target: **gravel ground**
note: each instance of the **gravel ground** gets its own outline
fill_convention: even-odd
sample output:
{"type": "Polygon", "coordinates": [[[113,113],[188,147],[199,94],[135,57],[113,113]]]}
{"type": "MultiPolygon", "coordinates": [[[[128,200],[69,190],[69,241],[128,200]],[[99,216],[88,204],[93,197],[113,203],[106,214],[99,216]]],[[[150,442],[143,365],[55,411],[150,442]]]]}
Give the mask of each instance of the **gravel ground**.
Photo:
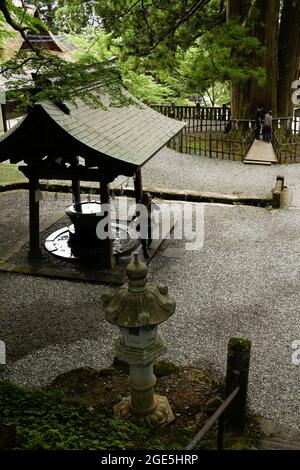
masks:
{"type": "MultiPolygon", "coordinates": [[[[231,195],[270,195],[275,182],[276,176],[280,174],[285,176],[285,183],[289,189],[293,189],[299,185],[300,177],[300,164],[278,165],[267,166],[259,165],[248,165],[238,162],[226,160],[212,159],[202,156],[181,154],[165,147],[142,168],[143,183],[145,187],[159,189],[186,190],[217,193],[231,195]]],[[[133,179],[121,175],[110,186],[120,188],[133,187],[133,179]]],[[[86,186],[99,187],[99,183],[88,183],[82,182],[82,187],[86,186]]],[[[53,181],[53,183],[61,183],[61,181],[53,181]]]]}
{"type": "MultiPolygon", "coordinates": [[[[296,428],[300,426],[299,401],[298,397],[299,367],[291,363],[292,341],[300,339],[299,309],[300,305],[300,211],[292,210],[270,211],[254,207],[213,205],[206,204],[204,208],[204,246],[198,251],[187,251],[177,259],[165,257],[163,251],[167,245],[183,248],[183,241],[169,241],[149,266],[149,281],[164,282],[170,287],[170,295],[177,301],[177,309],[172,319],[160,328],[169,346],[168,359],[179,364],[207,365],[221,373],[225,372],[227,342],[232,335],[252,339],[252,348],[249,393],[251,407],[254,412],[273,419],[279,423],[296,428]]],[[[110,291],[110,287],[98,285],[0,273],[0,324],[1,338],[6,342],[8,359],[6,377],[26,386],[47,385],[59,374],[84,365],[99,368],[109,365],[114,355],[113,338],[118,332],[104,320],[100,299],[101,295],[110,291]]],[[[22,215],[27,206],[26,191],[0,194],[2,212],[1,225],[0,254],[27,234],[27,219],[22,215]],[[9,209],[14,201],[16,203],[13,211],[9,209]]],[[[54,215],[53,204],[54,195],[45,193],[42,219],[45,224],[47,213],[54,215]]],[[[59,210],[69,203],[68,195],[59,195],[56,203],[59,210]]]]}
{"type": "Polygon", "coordinates": [[[157,188],[214,192],[225,194],[241,194],[245,195],[258,194],[270,194],[278,174],[284,175],[286,179],[286,183],[290,189],[294,188],[300,180],[300,164],[266,166],[252,165],[247,165],[240,162],[236,162],[225,160],[211,159],[193,155],[186,155],[178,153],[168,148],[163,148],[150,162],[146,164],[142,171],[144,185],[150,187],[157,188]]]}

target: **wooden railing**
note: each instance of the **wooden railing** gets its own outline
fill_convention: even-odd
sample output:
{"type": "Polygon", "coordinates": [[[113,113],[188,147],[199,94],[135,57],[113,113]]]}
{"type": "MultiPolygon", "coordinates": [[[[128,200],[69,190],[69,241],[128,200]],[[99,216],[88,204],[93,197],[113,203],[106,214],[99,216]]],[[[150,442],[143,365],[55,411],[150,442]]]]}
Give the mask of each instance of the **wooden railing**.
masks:
{"type": "Polygon", "coordinates": [[[195,449],[198,444],[218,420],[217,446],[217,450],[223,450],[224,446],[224,431],[227,430],[241,433],[245,430],[248,383],[250,360],[251,341],[235,338],[231,338],[228,343],[227,366],[225,385],[225,392],[227,397],[215,412],[208,420],[186,447],[185,450],[190,450],[195,449]]]}
{"type": "Polygon", "coordinates": [[[169,147],[181,153],[193,155],[200,155],[211,158],[227,159],[237,161],[242,161],[246,155],[250,147],[254,140],[255,136],[253,128],[249,128],[243,135],[234,136],[234,132],[230,135],[222,133],[217,134],[210,133],[188,134],[182,133],[171,140],[169,144],[169,147]]]}
{"type": "Polygon", "coordinates": [[[292,130],[293,121],[292,118],[281,118],[279,119],[274,119],[273,121],[272,144],[279,164],[296,163],[300,163],[300,136],[292,130]]]}
{"type": "MultiPolygon", "coordinates": [[[[250,127],[255,127],[255,119],[251,118],[247,119],[231,119],[231,111],[230,107],[210,107],[195,105],[197,106],[164,105],[151,105],[152,108],[164,115],[181,121],[185,121],[187,124],[183,132],[183,133],[213,131],[224,131],[227,124],[231,120],[232,127],[237,129],[246,130],[250,127]]],[[[300,109],[295,109],[294,116],[290,117],[273,118],[273,121],[275,128],[282,126],[289,126],[289,127],[295,135],[300,133],[300,109]]]]}
{"type": "Polygon", "coordinates": [[[151,105],[152,108],[164,115],[181,121],[185,121],[187,124],[183,131],[183,133],[211,131],[224,131],[227,123],[230,119],[230,115],[231,111],[230,108],[224,107],[213,107],[191,106],[151,105]]]}

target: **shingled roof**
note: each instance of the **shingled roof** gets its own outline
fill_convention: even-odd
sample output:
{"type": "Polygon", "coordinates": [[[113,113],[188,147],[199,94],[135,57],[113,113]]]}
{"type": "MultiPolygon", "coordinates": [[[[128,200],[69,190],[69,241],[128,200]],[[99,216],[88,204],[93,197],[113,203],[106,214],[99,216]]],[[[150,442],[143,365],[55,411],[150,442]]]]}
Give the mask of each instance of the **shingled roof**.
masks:
{"type": "MultiPolygon", "coordinates": [[[[24,118],[9,131],[0,138],[0,162],[9,159],[12,164],[24,160],[37,165],[46,155],[54,158],[61,157],[80,156],[101,169],[109,168],[118,174],[132,175],[138,168],[142,166],[176,135],[186,124],[166,117],[133,98],[135,102],[128,106],[93,109],[79,99],[76,105],[68,105],[69,113],[64,112],[64,108],[49,101],[44,101],[34,106],[24,118]]],[[[102,101],[108,103],[108,97],[103,97],[102,101]]]]}

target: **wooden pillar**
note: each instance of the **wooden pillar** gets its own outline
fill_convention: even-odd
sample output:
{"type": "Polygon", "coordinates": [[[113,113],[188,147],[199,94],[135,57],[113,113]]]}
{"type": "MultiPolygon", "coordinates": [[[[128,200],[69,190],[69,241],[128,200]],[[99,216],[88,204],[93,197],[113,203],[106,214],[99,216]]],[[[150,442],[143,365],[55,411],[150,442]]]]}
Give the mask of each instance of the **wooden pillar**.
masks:
{"type": "Polygon", "coordinates": [[[142,178],[141,169],[138,169],[135,173],[134,185],[135,193],[135,197],[136,203],[138,203],[142,201],[143,195],[143,191],[142,178]]]}
{"type": "Polygon", "coordinates": [[[40,256],[39,237],[39,202],[40,198],[39,183],[39,179],[35,177],[30,177],[29,180],[29,237],[30,243],[29,258],[35,258],[40,256]]]}
{"type": "Polygon", "coordinates": [[[74,179],[72,181],[72,187],[73,203],[80,203],[81,201],[81,196],[80,192],[81,192],[80,184],[80,180],[74,179]]]}
{"type": "Polygon", "coordinates": [[[0,134],[4,132],[4,133],[7,132],[7,128],[6,111],[5,104],[1,104],[0,115],[0,134]]]}
{"type": "MultiPolygon", "coordinates": [[[[80,187],[80,180],[79,180],[75,178],[73,179],[72,180],[72,189],[73,203],[79,203],[81,202],[80,187]]],[[[75,160],[73,165],[73,168],[77,168],[79,164],[79,157],[77,156],[76,155],[75,160]]]]}
{"type": "Polygon", "coordinates": [[[102,215],[108,220],[108,228],[107,226],[108,233],[108,237],[103,240],[102,241],[103,250],[101,250],[101,267],[107,269],[112,269],[115,265],[115,258],[113,254],[112,240],[111,229],[111,216],[109,202],[110,204],[110,195],[109,184],[107,180],[103,178],[100,182],[100,199],[101,205],[106,203],[108,212],[102,215]]]}
{"type": "Polygon", "coordinates": [[[108,204],[110,200],[110,193],[109,184],[106,180],[102,180],[100,183],[100,200],[101,204],[108,204]]]}

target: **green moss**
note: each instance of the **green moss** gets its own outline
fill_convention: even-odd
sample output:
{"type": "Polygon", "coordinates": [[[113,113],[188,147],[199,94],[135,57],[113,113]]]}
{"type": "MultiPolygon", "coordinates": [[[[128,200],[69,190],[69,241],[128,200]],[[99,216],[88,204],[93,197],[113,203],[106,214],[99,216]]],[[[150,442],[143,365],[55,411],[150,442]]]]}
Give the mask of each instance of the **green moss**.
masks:
{"type": "MultiPolygon", "coordinates": [[[[180,368],[177,366],[171,363],[164,360],[160,360],[162,361],[158,361],[153,364],[153,370],[156,377],[161,377],[168,376],[172,374],[177,374],[180,372],[180,368]]],[[[129,374],[129,368],[128,364],[120,360],[116,357],[115,356],[111,369],[120,370],[125,372],[129,374]]]]}
{"type": "Polygon", "coordinates": [[[250,349],[251,345],[251,341],[246,339],[232,337],[229,341],[229,348],[237,348],[250,349]]]}
{"type": "Polygon", "coordinates": [[[129,374],[129,365],[125,362],[121,360],[116,356],[113,361],[112,368],[115,368],[117,370],[127,372],[125,373],[129,374]]]}
{"type": "MultiPolygon", "coordinates": [[[[225,433],[224,438],[223,446],[224,450],[257,450],[259,441],[261,436],[254,422],[255,421],[250,421],[247,426],[243,434],[225,433]]],[[[208,432],[196,447],[197,450],[217,450],[217,437],[218,433],[217,428],[217,424],[215,424],[212,429],[208,432]]]]}
{"type": "Polygon", "coordinates": [[[168,376],[172,374],[177,374],[180,372],[180,368],[177,366],[169,362],[162,360],[161,361],[155,362],[153,366],[153,370],[156,377],[161,377],[168,376]]]}
{"type": "Polygon", "coordinates": [[[62,449],[66,450],[77,449],[92,450],[121,449],[132,449],[140,442],[145,442],[145,431],[131,423],[125,421],[119,418],[108,416],[89,407],[82,402],[75,402],[67,400],[62,392],[57,390],[35,390],[29,391],[2,380],[0,384],[0,414],[3,425],[16,427],[16,437],[13,449],[31,450],[41,449],[58,450],[62,449]]]}
{"type": "Polygon", "coordinates": [[[1,164],[0,167],[0,184],[2,183],[15,182],[20,182],[27,181],[27,180],[23,174],[18,170],[18,166],[17,165],[5,164],[1,164]]]}

